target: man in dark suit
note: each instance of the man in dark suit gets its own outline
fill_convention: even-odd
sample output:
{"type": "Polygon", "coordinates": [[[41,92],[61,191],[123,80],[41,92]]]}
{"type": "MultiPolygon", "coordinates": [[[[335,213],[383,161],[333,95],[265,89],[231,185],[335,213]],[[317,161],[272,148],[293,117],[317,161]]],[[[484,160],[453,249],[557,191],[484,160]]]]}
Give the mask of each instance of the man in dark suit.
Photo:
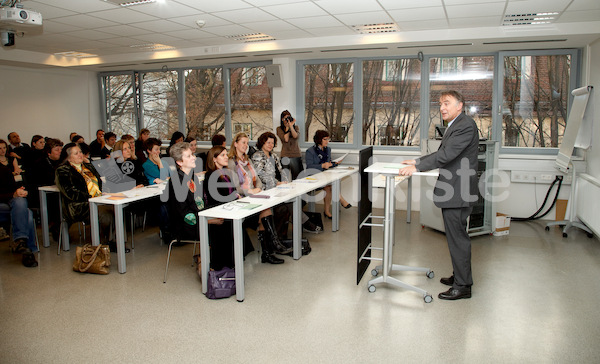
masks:
{"type": "Polygon", "coordinates": [[[101,158],[102,154],[102,149],[103,149],[105,145],[104,136],[105,132],[101,129],[98,129],[96,133],[96,139],[90,143],[89,147],[90,149],[90,156],[93,158],[101,158]]]}
{"type": "Polygon", "coordinates": [[[433,199],[436,206],[441,208],[447,240],[453,267],[453,275],[447,278],[442,278],[439,282],[452,287],[447,291],[438,294],[439,299],[452,300],[471,297],[471,287],[473,283],[471,268],[471,244],[467,229],[467,219],[471,213],[473,203],[478,200],[477,188],[478,182],[476,173],[479,135],[477,126],[473,119],[462,112],[464,104],[464,97],[456,91],[445,91],[440,98],[440,109],[443,120],[448,123],[438,151],[415,160],[407,160],[402,163],[410,165],[399,170],[400,175],[408,176],[417,171],[426,171],[438,168],[440,173],[435,186],[433,199]]]}

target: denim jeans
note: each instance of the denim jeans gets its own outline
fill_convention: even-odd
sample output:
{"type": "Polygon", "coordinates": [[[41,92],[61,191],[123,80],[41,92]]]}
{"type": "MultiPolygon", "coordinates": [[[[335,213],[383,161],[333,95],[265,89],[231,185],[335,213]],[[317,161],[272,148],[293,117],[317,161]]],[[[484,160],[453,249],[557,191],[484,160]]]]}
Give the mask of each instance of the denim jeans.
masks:
{"type": "Polygon", "coordinates": [[[9,202],[11,219],[13,240],[21,239],[23,238],[27,240],[27,245],[31,250],[33,252],[37,252],[35,222],[34,223],[33,213],[29,210],[26,198],[20,197],[14,197],[9,202]]]}

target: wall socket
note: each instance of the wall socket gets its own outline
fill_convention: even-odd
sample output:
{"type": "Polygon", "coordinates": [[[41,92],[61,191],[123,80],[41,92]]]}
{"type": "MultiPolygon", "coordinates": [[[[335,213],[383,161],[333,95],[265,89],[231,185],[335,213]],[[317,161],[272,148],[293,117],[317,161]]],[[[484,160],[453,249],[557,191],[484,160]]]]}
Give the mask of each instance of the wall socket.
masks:
{"type": "MultiPolygon", "coordinates": [[[[547,184],[551,184],[555,179],[557,175],[555,172],[547,171],[516,171],[512,170],[511,173],[511,182],[520,183],[528,183],[547,184]]],[[[563,175],[563,184],[571,184],[572,175],[563,175]]]]}

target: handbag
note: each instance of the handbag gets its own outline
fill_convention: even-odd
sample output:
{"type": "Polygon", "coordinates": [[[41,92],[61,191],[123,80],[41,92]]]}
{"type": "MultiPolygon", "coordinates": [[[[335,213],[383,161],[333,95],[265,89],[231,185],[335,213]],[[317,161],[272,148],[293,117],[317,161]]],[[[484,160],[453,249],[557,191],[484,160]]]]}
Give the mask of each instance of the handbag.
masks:
{"type": "Polygon", "coordinates": [[[231,268],[225,267],[222,269],[217,271],[213,270],[210,270],[208,276],[208,286],[207,290],[206,295],[209,299],[215,299],[226,298],[236,294],[235,270],[231,268]]]}
{"type": "Polygon", "coordinates": [[[76,257],[72,267],[74,271],[83,273],[104,274],[108,274],[110,265],[110,250],[108,245],[99,245],[95,247],[90,244],[86,244],[82,247],[78,246],[76,249],[76,257]]]}

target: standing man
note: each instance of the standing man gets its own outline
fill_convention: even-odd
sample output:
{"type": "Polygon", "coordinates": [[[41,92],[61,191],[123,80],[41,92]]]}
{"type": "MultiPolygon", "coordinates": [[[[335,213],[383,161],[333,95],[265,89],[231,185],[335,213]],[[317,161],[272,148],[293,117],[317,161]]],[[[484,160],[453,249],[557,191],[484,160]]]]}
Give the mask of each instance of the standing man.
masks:
{"type": "Polygon", "coordinates": [[[90,146],[90,156],[93,158],[100,158],[102,154],[102,148],[103,148],[105,144],[104,137],[105,132],[101,129],[99,129],[96,133],[96,139],[90,143],[89,148],[90,146]]]}
{"type": "Polygon", "coordinates": [[[478,180],[476,175],[479,133],[477,126],[473,119],[462,112],[464,104],[464,97],[456,91],[446,91],[441,94],[440,101],[440,108],[442,119],[448,124],[438,151],[415,160],[409,160],[402,162],[410,166],[399,169],[399,175],[410,176],[416,171],[426,171],[439,168],[439,176],[435,186],[433,199],[435,206],[441,207],[447,241],[451,257],[454,275],[440,280],[443,284],[451,286],[450,290],[440,293],[438,297],[445,300],[454,300],[471,297],[471,287],[473,283],[471,268],[471,244],[467,229],[467,219],[471,213],[473,203],[478,200],[477,188],[478,180]]]}

